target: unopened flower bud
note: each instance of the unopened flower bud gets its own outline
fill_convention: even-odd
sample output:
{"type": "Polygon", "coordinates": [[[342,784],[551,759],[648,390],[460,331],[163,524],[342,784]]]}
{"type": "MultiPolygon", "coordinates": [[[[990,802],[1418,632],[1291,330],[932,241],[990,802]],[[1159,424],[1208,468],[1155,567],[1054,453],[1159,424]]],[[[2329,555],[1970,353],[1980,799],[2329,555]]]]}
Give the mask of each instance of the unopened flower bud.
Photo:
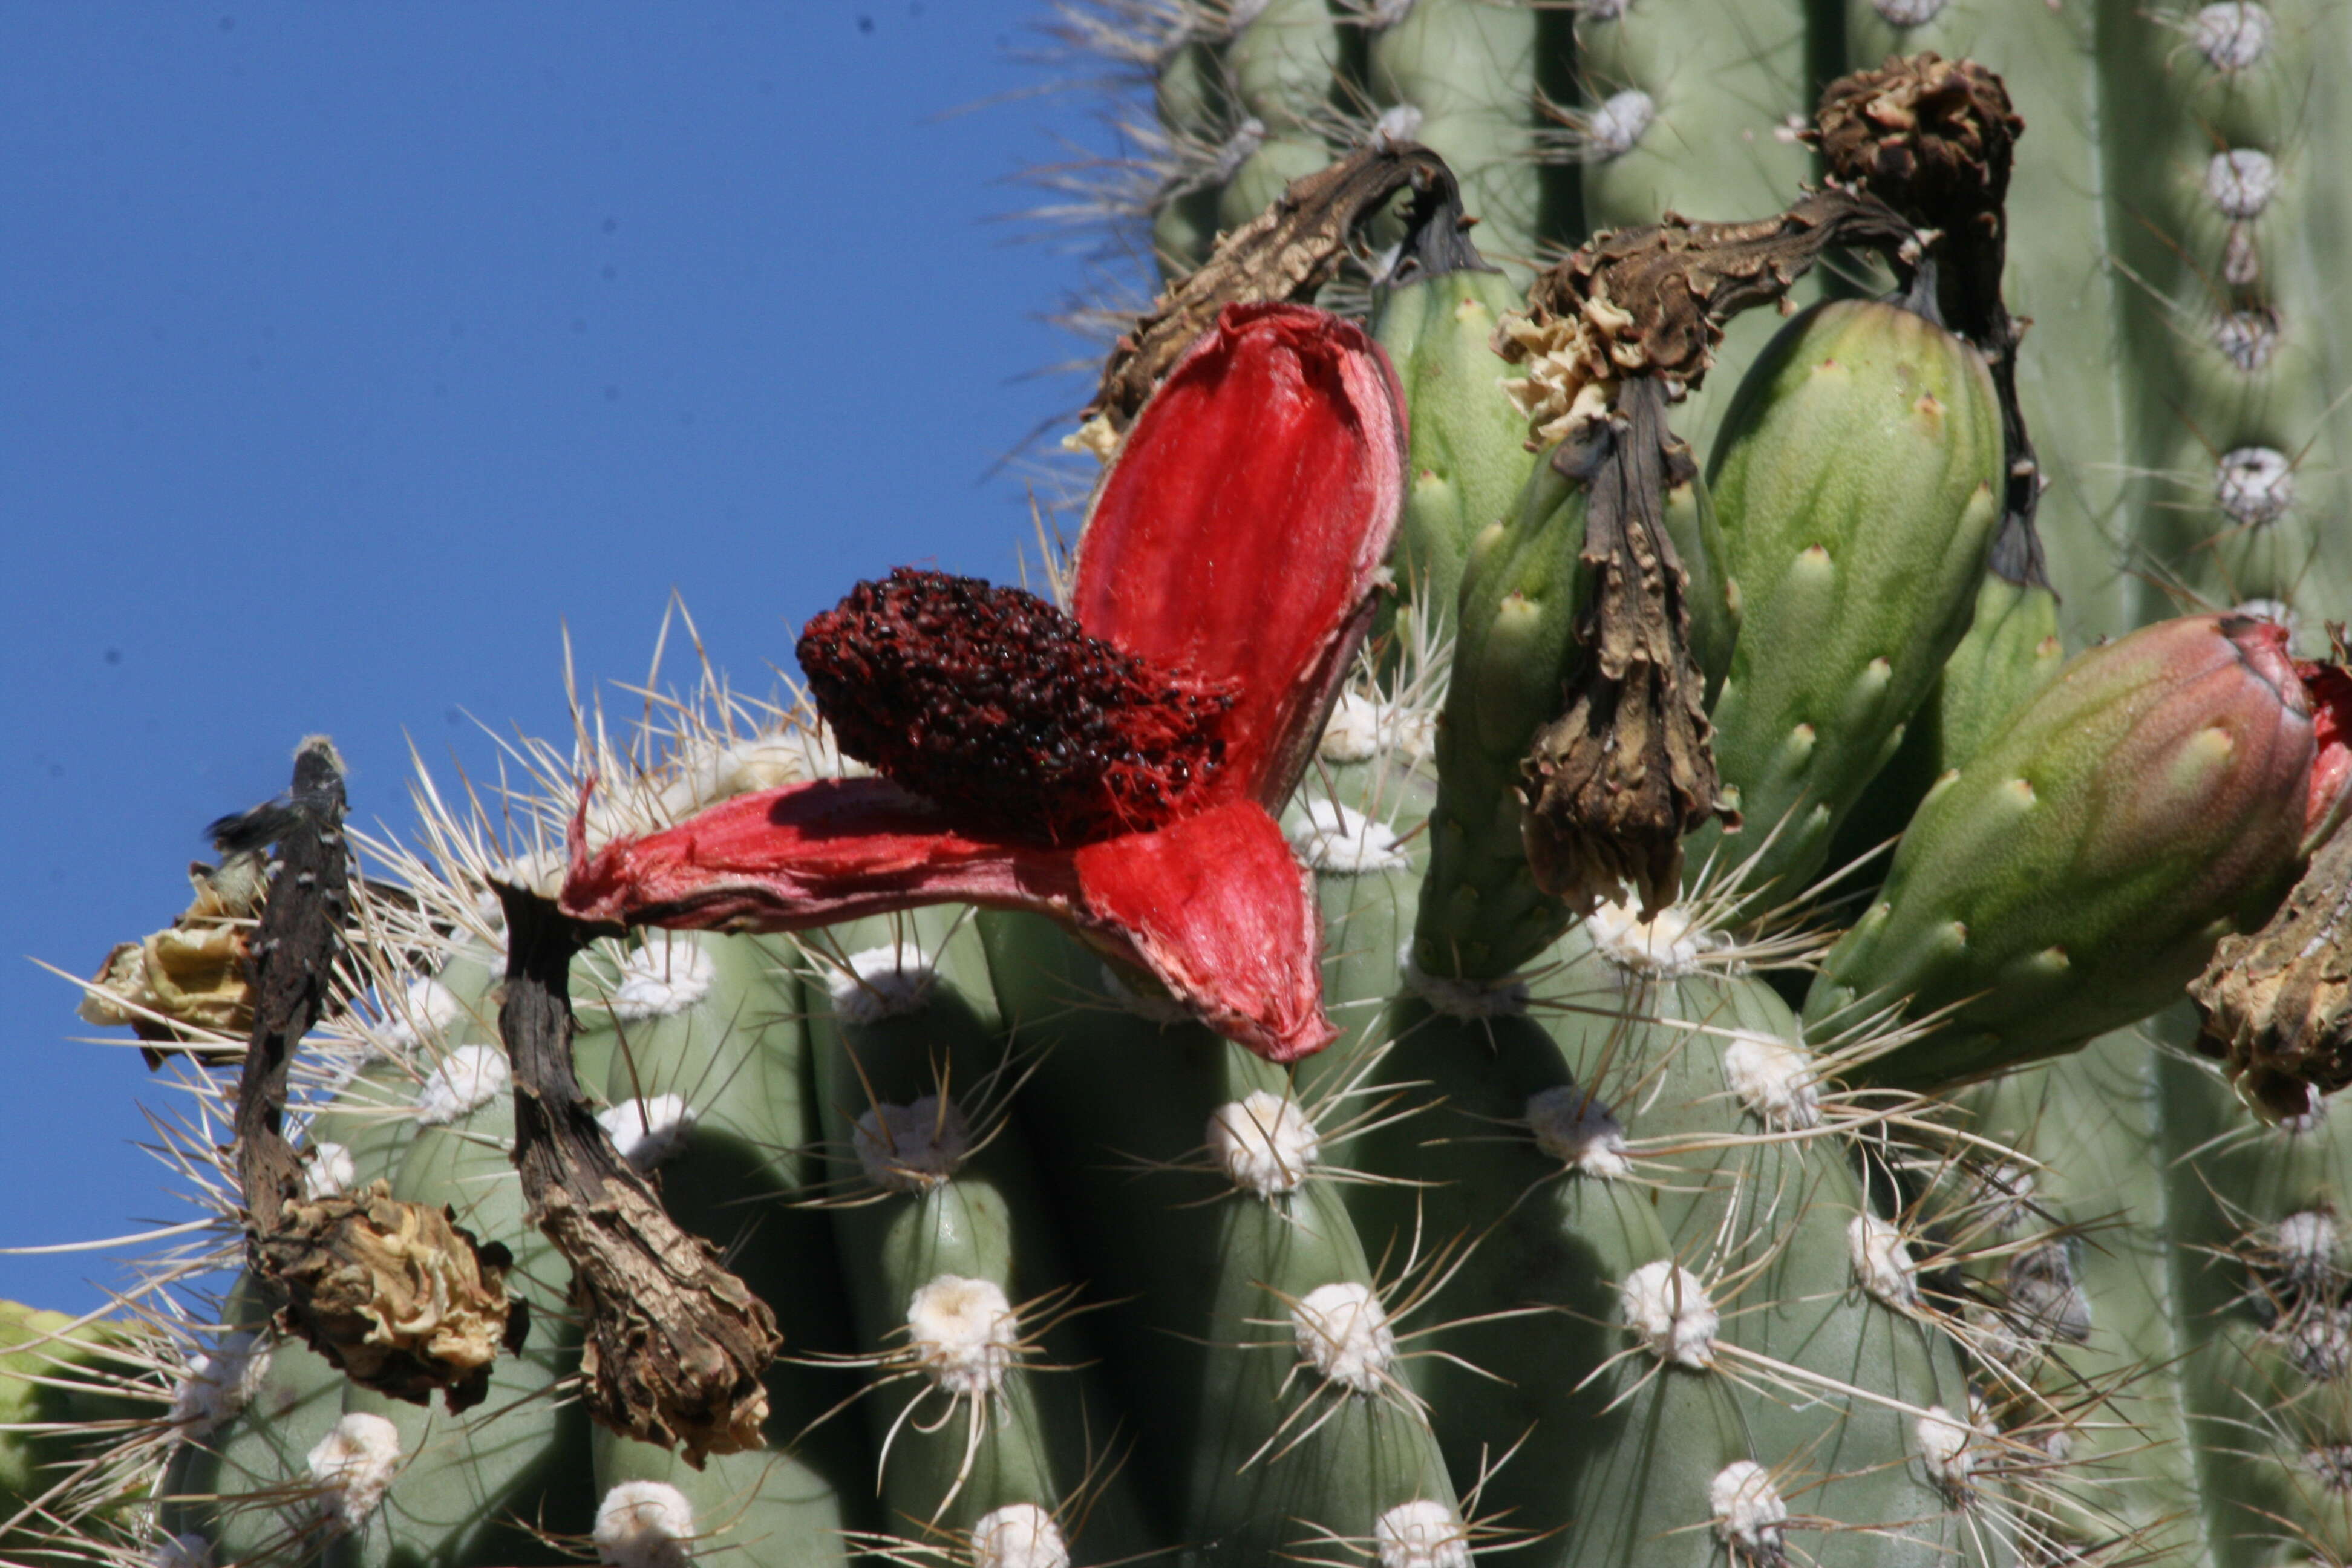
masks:
{"type": "Polygon", "coordinates": [[[2159,624],[2080,656],[1963,766],[1937,784],[1904,837],[1880,900],[1829,954],[1807,1000],[1808,1026],[1832,1030],[1890,1001],[1906,1000],[1914,1019],[1952,1008],[1936,1028],[1860,1068],[1871,1080],[1921,1088],[1948,1083],[2061,1052],[2159,1009],[2201,968],[2222,935],[2260,925],[2297,872],[2317,752],[2311,703],[2278,626],[2239,616],[2202,616],[2159,624]]]}

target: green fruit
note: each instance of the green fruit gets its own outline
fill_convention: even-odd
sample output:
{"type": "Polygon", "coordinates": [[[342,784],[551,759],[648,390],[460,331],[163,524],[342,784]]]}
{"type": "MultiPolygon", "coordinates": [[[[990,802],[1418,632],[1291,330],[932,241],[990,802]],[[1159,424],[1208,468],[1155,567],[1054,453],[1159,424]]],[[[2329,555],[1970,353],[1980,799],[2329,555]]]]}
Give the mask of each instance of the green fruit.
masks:
{"type": "Polygon", "coordinates": [[[1743,839],[1723,847],[1773,902],[1795,897],[1823,866],[1838,825],[1900,743],[1906,726],[1969,626],[2000,504],[2003,444],[1991,380],[1979,354],[1949,333],[1897,305],[1849,301],[1822,305],[1790,322],[1757,363],[1730,407],[1708,471],[1727,578],[1737,586],[1740,631],[1714,713],[1717,769],[1748,824],[1743,839]]]}
{"type": "Polygon", "coordinates": [[[1903,1003],[1927,1032],[1855,1069],[1874,1081],[1921,1088],[1976,1077],[2063,1050],[2161,1008],[2205,963],[2221,934],[2259,925],[2297,873],[2313,763],[2312,713],[2276,626],[2239,617],[2204,616],[2163,623],[2079,657],[1961,768],[1940,780],[1904,837],[1880,899],[1826,957],[1805,1004],[1809,1028],[1833,1028],[1871,1009],[1903,1003]]]}

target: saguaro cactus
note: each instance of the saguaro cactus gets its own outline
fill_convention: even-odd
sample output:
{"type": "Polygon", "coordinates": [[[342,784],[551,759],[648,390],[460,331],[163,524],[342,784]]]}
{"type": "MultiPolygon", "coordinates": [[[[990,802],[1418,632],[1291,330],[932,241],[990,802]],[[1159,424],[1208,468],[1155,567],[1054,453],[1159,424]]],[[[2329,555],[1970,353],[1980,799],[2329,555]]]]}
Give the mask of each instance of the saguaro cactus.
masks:
{"type": "Polygon", "coordinates": [[[1089,10],[1157,63],[1172,163],[1151,220],[1168,289],[1112,353],[1084,444],[1106,467],[1049,596],[905,569],[856,586],[804,631],[813,708],[697,691],[661,749],[532,752],[541,776],[506,826],[423,784],[419,847],[373,844],[343,826],[331,748],[306,746],[289,803],[225,822],[217,868],[168,942],[119,950],[91,1003],[180,1053],[201,1121],[179,1152],[215,1175],[218,1245],[96,1340],[28,1322],[10,1371],[17,1555],[226,1564],[874,1562],[1548,1564],[2340,1563],[2352,1549],[2345,1268],[2327,1092],[2347,1080],[2336,914],[2351,686],[2288,613],[2326,615],[2346,585],[2317,533],[2327,304],[2268,200],[2333,210],[2285,104],[2325,116],[2327,17],[1634,1],[1572,12],[1469,1],[1167,3],[1089,10]],[[2245,527],[2188,538],[2179,429],[2228,442],[2202,495],[2245,527]],[[1311,302],[1371,254],[1370,330],[1311,302]],[[1741,311],[1829,287],[1776,337],[1741,311]]]}

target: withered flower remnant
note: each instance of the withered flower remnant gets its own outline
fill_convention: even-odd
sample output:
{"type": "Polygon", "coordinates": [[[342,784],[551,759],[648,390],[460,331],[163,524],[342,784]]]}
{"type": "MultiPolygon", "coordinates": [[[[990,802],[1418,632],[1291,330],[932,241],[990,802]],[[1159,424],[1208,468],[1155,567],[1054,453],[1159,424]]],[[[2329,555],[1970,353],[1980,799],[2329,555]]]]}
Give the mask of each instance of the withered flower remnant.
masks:
{"type": "Polygon", "coordinates": [[[769,1409],[763,1377],[782,1342],[772,1310],[721,1264],[710,1244],[680,1229],[644,1176],[622,1157],[579,1086],[572,1063],[573,1015],[569,997],[569,963],[590,934],[543,898],[522,888],[499,888],[509,930],[509,972],[499,1023],[515,1073],[515,1159],[534,1222],[572,1267],[572,1304],[584,1323],[581,1363],[586,1408],[598,1424],[642,1441],[675,1447],[698,1468],[707,1455],[758,1448],[769,1409]]]}

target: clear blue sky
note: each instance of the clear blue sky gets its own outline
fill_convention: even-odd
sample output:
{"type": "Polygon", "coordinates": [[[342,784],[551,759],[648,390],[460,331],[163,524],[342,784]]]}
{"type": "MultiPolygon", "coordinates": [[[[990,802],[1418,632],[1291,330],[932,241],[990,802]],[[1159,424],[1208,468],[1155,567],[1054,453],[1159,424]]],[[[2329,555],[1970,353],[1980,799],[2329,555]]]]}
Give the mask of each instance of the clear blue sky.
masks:
{"type": "MultiPolygon", "coordinates": [[[[861,577],[908,561],[1007,578],[1028,525],[1020,479],[989,470],[1047,416],[1084,400],[1080,379],[1027,374],[1084,351],[1038,319],[1082,282],[1080,263],[1001,218],[1038,199],[1009,178],[1093,136],[1089,94],[1020,95],[1054,79],[1016,54],[1038,44],[1036,0],[771,0],[764,4],[66,5],[0,4],[0,810],[9,826],[0,887],[0,1006],[8,1091],[0,1100],[0,1245],[64,1242],[177,1215],[136,1106],[163,1100],[131,1047],[81,1043],[73,988],[26,962],[37,955],[79,973],[179,911],[205,822],[281,789],[299,737],[329,731],[352,764],[354,818],[404,824],[410,740],[431,759],[491,757],[471,718],[563,734],[560,633],[568,624],[583,678],[638,680],[673,587],[740,683],[764,690],[802,620],[861,577]]],[[[0,1259],[0,1295],[81,1309],[115,1264],[89,1256],[0,1259]]]]}

